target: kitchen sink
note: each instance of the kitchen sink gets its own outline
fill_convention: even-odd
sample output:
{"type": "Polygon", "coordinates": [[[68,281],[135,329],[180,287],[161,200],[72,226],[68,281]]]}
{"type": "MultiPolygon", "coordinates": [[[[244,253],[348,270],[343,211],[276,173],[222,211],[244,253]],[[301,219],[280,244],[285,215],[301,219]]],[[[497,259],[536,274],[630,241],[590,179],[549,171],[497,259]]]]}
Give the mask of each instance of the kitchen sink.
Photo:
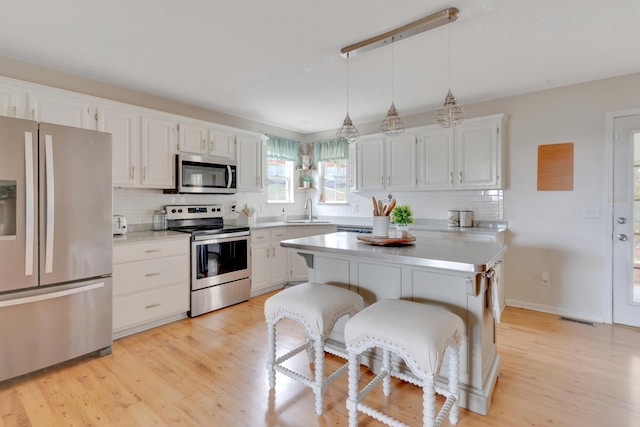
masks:
{"type": "Polygon", "coordinates": [[[323,220],[313,219],[312,220],[306,219],[300,219],[298,220],[288,220],[284,221],[285,223],[294,224],[327,224],[331,222],[327,220],[323,220]]]}

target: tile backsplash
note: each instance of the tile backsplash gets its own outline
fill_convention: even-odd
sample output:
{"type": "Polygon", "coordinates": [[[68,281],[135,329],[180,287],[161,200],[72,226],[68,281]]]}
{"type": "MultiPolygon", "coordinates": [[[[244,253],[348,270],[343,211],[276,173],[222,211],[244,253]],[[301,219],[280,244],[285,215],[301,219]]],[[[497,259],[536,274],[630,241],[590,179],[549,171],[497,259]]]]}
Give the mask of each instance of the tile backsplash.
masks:
{"type": "MultiPolygon", "coordinates": [[[[304,200],[309,195],[314,202],[313,208],[314,216],[331,217],[371,218],[372,214],[372,195],[378,199],[387,199],[389,192],[367,192],[349,193],[347,205],[317,204],[317,190],[299,190],[294,195],[295,203],[281,204],[267,204],[265,193],[238,193],[231,195],[195,195],[165,194],[160,190],[113,188],[113,213],[124,215],[127,219],[131,230],[143,229],[152,222],[153,212],[169,204],[187,204],[210,203],[223,205],[225,220],[232,221],[237,218],[237,213],[232,212],[231,207],[235,203],[239,210],[245,204],[256,209],[258,213],[258,221],[282,219],[283,208],[288,217],[304,216],[307,212],[304,208],[304,200]]],[[[440,191],[390,192],[399,204],[410,204],[416,219],[447,219],[448,209],[473,210],[474,220],[489,221],[505,221],[503,190],[463,190],[459,191],[440,191]]]]}

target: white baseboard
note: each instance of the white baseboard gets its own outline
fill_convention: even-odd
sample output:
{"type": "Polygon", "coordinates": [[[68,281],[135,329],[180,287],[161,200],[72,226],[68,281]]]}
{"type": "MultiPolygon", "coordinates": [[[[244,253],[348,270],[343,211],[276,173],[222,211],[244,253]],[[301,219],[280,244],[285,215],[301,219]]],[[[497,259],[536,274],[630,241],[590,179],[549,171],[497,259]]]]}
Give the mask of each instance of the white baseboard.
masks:
{"type": "Polygon", "coordinates": [[[599,323],[606,323],[602,316],[595,316],[591,313],[581,312],[566,309],[558,307],[545,305],[510,299],[506,299],[504,305],[518,308],[522,308],[536,311],[574,318],[576,319],[589,321],[599,323]]]}

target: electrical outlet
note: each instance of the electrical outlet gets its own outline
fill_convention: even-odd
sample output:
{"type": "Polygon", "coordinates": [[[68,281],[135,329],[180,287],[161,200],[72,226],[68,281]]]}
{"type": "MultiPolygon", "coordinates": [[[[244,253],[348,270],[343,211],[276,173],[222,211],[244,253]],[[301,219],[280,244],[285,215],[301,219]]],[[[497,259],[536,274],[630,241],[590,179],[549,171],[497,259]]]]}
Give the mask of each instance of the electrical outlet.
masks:
{"type": "Polygon", "coordinates": [[[599,218],[600,216],[600,207],[598,206],[585,206],[584,208],[583,206],[583,211],[582,216],[585,218],[599,218]]]}
{"type": "Polygon", "coordinates": [[[352,213],[358,213],[358,204],[356,203],[357,204],[352,204],[352,213]]]}

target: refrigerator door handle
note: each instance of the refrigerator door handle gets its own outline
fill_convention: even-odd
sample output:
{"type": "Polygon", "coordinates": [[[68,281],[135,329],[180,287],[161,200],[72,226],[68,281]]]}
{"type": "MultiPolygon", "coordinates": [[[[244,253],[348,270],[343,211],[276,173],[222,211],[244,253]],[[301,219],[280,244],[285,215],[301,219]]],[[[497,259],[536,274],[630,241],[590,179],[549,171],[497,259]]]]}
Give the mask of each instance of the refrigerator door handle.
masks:
{"type": "Polygon", "coordinates": [[[57,298],[89,291],[106,286],[104,282],[99,282],[88,285],[55,292],[44,292],[40,294],[21,298],[4,300],[0,300],[0,308],[19,305],[22,305],[40,301],[53,299],[57,298]]]}
{"type": "Polygon", "coordinates": [[[26,218],[25,237],[25,276],[33,276],[34,248],[34,222],[35,218],[34,213],[34,198],[35,190],[33,160],[33,132],[24,132],[25,156],[25,214],[26,218]]]}
{"type": "Polygon", "coordinates": [[[45,135],[45,163],[46,185],[46,238],[45,249],[45,273],[51,273],[53,269],[54,228],[55,195],[54,186],[53,153],[53,146],[52,148],[53,139],[52,135],[45,135]]]}

